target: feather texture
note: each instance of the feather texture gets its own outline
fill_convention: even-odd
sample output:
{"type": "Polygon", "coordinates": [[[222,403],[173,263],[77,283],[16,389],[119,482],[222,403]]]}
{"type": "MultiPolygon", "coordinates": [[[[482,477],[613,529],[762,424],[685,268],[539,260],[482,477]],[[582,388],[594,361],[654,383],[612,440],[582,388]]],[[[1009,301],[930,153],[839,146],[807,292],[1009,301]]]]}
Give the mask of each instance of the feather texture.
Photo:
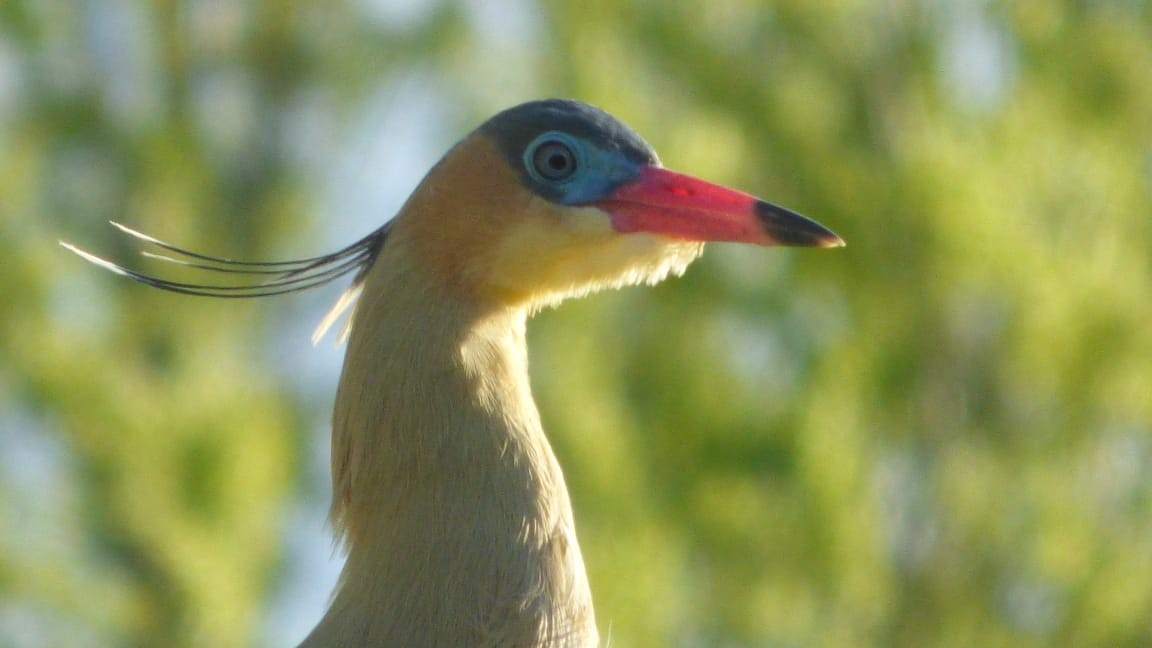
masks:
{"type": "Polygon", "coordinates": [[[648,143],[604,112],[578,102],[555,100],[525,104],[502,112],[455,146],[426,176],[392,222],[333,254],[282,262],[243,262],[192,252],[114,223],[123,233],[162,253],[143,251],[148,258],[210,276],[205,282],[182,282],[133,270],[62,242],[64,247],[105,269],[166,291],[213,297],[261,297],[308,289],[353,273],[352,283],[318,324],[314,343],[347,313],[339,338],[348,342],[333,418],[331,523],[348,557],[329,610],[302,646],[309,648],[377,646],[587,647],[598,644],[596,621],[563,474],[545,435],[529,387],[525,321],[535,310],[603,289],[657,281],[681,273],[702,252],[704,240],[734,240],[764,244],[839,245],[843,241],[817,223],[744,194],[663,170],[648,143]],[[616,217],[651,226],[623,228],[616,217]]]}

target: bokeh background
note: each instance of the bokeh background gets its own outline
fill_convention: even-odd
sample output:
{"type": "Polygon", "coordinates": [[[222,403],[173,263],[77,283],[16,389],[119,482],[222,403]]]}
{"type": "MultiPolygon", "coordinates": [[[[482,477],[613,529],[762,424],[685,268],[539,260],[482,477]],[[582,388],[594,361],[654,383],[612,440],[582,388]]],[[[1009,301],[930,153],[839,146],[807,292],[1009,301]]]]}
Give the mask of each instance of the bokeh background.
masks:
{"type": "Polygon", "coordinates": [[[1142,0],[1081,2],[736,0],[599,2],[368,0],[304,4],[285,0],[3,0],[0,4],[0,646],[285,646],[301,639],[320,616],[340,565],[325,531],[328,423],[342,349],[308,344],[309,331],[341,287],[256,302],[195,299],[157,292],[98,271],[56,246],[60,237],[152,270],[106,222],[112,218],[187,247],[236,258],[277,259],[312,255],[348,244],[387,219],[447,146],[495,111],[537,96],[576,96],[606,108],[643,133],[670,167],[751,191],[820,219],[850,243],[836,252],[713,246],[682,280],[585,299],[539,315],[530,327],[535,393],[571,486],[603,635],[617,646],[1152,646],[1152,8],[1142,0]]]}

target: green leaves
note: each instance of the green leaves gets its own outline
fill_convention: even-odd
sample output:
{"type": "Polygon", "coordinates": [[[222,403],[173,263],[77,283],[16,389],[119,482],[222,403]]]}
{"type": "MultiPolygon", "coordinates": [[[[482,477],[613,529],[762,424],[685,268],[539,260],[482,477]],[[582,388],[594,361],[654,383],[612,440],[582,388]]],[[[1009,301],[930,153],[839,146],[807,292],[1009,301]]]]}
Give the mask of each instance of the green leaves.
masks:
{"type": "Polygon", "coordinates": [[[715,244],[682,280],[566,304],[531,323],[533,386],[569,482],[603,633],[615,645],[1145,645],[1152,633],[1152,526],[1152,174],[1152,33],[1138,5],[1034,3],[964,6],[726,2],[538,3],[505,11],[449,2],[404,15],[333,3],[319,13],[275,1],[211,10],[127,2],[111,13],[17,1],[0,6],[0,454],[22,458],[30,438],[51,439],[61,458],[34,487],[0,462],[0,547],[0,598],[48,645],[87,635],[95,645],[254,645],[284,552],[283,518],[304,491],[306,421],[327,419],[323,393],[304,400],[265,360],[276,306],[190,300],[98,275],[55,245],[63,237],[127,261],[104,222],[111,217],[187,247],[225,256],[263,259],[324,252],[300,236],[322,194],[340,186],[337,142],[371,139],[345,126],[376,91],[426,83],[445,99],[443,143],[530,94],[579,97],[608,109],[644,135],[670,167],[744,189],[821,220],[849,243],[845,250],[744,250],[715,244]]]}

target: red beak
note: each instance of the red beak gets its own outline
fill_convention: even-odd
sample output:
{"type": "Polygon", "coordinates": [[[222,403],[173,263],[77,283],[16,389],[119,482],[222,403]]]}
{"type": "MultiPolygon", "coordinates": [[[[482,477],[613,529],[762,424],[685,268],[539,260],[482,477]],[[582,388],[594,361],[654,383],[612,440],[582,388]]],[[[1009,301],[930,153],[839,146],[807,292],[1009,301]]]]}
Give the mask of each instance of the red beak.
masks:
{"type": "Polygon", "coordinates": [[[621,233],[646,232],[684,240],[741,242],[765,245],[839,247],[844,245],[843,240],[819,223],[791,211],[761,200],[751,195],[658,167],[644,167],[636,180],[621,186],[607,198],[594,203],[609,214],[614,228],[621,233]]]}

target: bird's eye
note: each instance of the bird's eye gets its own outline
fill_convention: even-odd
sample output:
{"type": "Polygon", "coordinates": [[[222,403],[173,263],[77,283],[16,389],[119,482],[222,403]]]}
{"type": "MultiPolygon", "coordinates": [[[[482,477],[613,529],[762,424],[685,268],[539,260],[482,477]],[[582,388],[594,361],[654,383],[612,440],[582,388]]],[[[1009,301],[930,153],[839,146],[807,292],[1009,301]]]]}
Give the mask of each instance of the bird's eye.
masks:
{"type": "Polygon", "coordinates": [[[576,170],[578,165],[576,156],[570,147],[562,142],[553,140],[541,143],[536,149],[532,156],[532,163],[536,172],[542,177],[549,180],[563,180],[571,176],[576,170]]]}

